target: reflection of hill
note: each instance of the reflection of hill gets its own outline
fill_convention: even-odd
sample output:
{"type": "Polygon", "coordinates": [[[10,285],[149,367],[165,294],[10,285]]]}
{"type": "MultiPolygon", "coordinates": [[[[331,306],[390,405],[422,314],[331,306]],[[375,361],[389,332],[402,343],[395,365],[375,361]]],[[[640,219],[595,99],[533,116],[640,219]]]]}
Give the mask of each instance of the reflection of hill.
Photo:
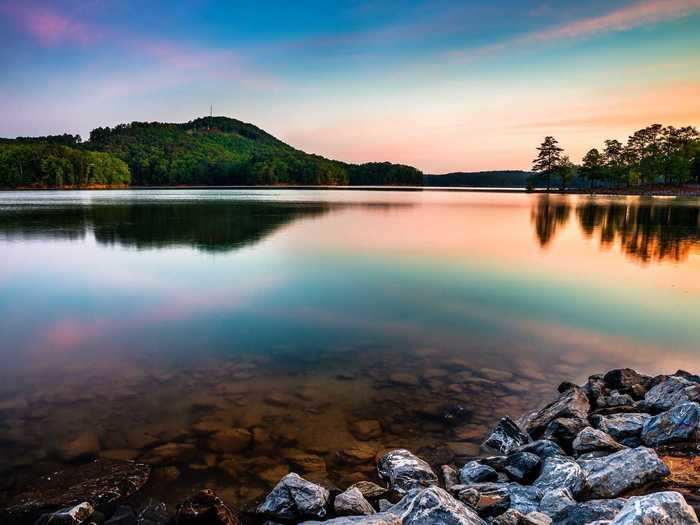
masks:
{"type": "Polygon", "coordinates": [[[83,238],[89,230],[93,231],[98,242],[104,244],[116,244],[144,249],[153,249],[177,246],[189,246],[206,251],[227,251],[257,242],[278,228],[297,219],[321,214],[330,210],[328,205],[317,203],[310,204],[214,201],[191,201],[171,203],[136,203],[64,207],[39,207],[7,209],[0,211],[0,237],[15,238],[65,239],[69,240],[83,238]]]}
{"type": "Polygon", "coordinates": [[[531,222],[534,223],[536,235],[542,247],[546,246],[552,239],[559,229],[565,226],[569,219],[571,207],[567,199],[560,197],[551,197],[547,193],[539,197],[536,204],[533,208],[531,214],[531,222]]]}
{"type": "Polygon", "coordinates": [[[599,235],[601,246],[608,247],[619,241],[624,252],[633,257],[644,262],[655,260],[671,260],[680,261],[686,259],[692,246],[700,244],[700,207],[661,201],[637,201],[630,203],[620,202],[599,203],[592,199],[578,205],[576,212],[582,229],[588,237],[599,235]]]}

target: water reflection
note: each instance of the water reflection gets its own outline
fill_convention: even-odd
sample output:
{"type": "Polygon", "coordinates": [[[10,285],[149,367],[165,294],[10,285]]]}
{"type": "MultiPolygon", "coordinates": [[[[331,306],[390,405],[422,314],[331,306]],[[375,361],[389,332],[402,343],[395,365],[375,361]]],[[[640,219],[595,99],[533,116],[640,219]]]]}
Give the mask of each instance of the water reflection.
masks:
{"type": "MultiPolygon", "coordinates": [[[[588,238],[599,237],[600,247],[607,249],[619,243],[621,251],[631,258],[643,263],[668,260],[677,262],[686,260],[693,246],[700,245],[700,208],[695,205],[687,205],[683,202],[667,201],[657,199],[641,200],[604,200],[590,198],[577,201],[575,213],[584,236],[588,238]]],[[[541,247],[546,247],[567,225],[572,207],[567,198],[541,195],[532,206],[531,221],[541,247]]]]}
{"type": "Polygon", "coordinates": [[[153,203],[133,202],[103,205],[59,207],[20,207],[5,209],[0,215],[0,238],[11,239],[82,240],[91,230],[98,243],[145,249],[154,249],[179,246],[186,246],[208,252],[224,252],[255,243],[259,241],[284,225],[301,218],[318,216],[330,211],[330,205],[323,203],[278,203],[231,201],[200,200],[187,202],[153,203]]]}
{"type": "Polygon", "coordinates": [[[547,194],[539,197],[531,213],[531,217],[539,243],[543,247],[547,246],[558,231],[566,226],[570,216],[571,206],[566,198],[551,197],[547,194]]]}

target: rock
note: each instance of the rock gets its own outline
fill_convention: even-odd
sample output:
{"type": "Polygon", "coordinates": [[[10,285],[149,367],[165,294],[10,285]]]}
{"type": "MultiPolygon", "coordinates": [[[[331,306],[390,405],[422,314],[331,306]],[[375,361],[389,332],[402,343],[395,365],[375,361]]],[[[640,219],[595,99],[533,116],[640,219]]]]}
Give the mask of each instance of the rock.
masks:
{"type": "Polygon", "coordinates": [[[502,418],[487,438],[482,445],[485,449],[504,454],[508,454],[520,447],[528,443],[530,440],[529,436],[520,430],[516,423],[507,416],[502,418]]]}
{"type": "Polygon", "coordinates": [[[622,509],[625,503],[625,499],[611,499],[607,500],[592,500],[581,503],[577,503],[568,506],[553,516],[553,521],[558,525],[585,525],[597,520],[606,520],[614,518],[618,512],[622,509]]]}
{"type": "Polygon", "coordinates": [[[326,508],[328,504],[330,495],[328,490],[304,479],[293,472],[281,479],[256,510],[257,513],[273,519],[300,521],[304,519],[324,518],[327,512],[326,508]]]}
{"type": "Polygon", "coordinates": [[[448,465],[442,465],[441,470],[445,487],[448,492],[451,491],[451,487],[459,483],[459,475],[457,471],[452,467],[448,465]]]}
{"type": "Polygon", "coordinates": [[[480,498],[480,493],[476,489],[472,488],[464,488],[456,492],[456,496],[458,500],[472,508],[476,509],[478,506],[480,498]]]}
{"type": "Polygon", "coordinates": [[[508,475],[510,479],[519,483],[527,484],[533,480],[538,475],[541,463],[540,457],[532,453],[526,452],[517,452],[508,456],[503,466],[502,471],[508,475]]]}
{"type": "Polygon", "coordinates": [[[149,450],[142,460],[146,463],[152,465],[169,465],[183,463],[188,463],[194,460],[197,455],[197,451],[194,445],[186,443],[169,443],[159,446],[153,449],[149,450]]]}
{"type": "Polygon", "coordinates": [[[651,380],[651,377],[639,374],[635,370],[628,368],[616,369],[610,371],[605,374],[603,379],[607,387],[611,390],[617,390],[623,394],[641,393],[642,395],[646,392],[647,386],[651,380]]]}
{"type": "Polygon", "coordinates": [[[233,511],[227,507],[219,497],[211,490],[206,489],[199,492],[178,506],[175,519],[176,525],[239,525],[240,521],[233,511]]]}
{"type": "Polygon", "coordinates": [[[350,426],[351,433],[359,440],[365,441],[378,438],[382,436],[382,427],[380,422],[376,420],[362,420],[353,422],[350,426]]]}
{"type": "Polygon", "coordinates": [[[209,449],[215,452],[224,453],[237,453],[242,451],[249,447],[252,442],[252,434],[249,430],[241,428],[231,428],[214,433],[209,439],[208,444],[209,449]]]}
{"type": "Polygon", "coordinates": [[[641,434],[641,439],[644,444],[651,447],[657,447],[676,442],[684,442],[688,441],[695,442],[700,439],[700,404],[693,402],[678,405],[671,409],[647,420],[644,425],[641,434]]]}
{"type": "Polygon", "coordinates": [[[577,387],[566,391],[554,402],[546,406],[540,410],[523,417],[517,421],[519,427],[529,434],[533,439],[537,439],[541,438],[550,422],[559,418],[586,420],[590,407],[590,403],[583,389],[577,387]]]}
{"type": "Polygon", "coordinates": [[[572,445],[574,452],[578,455],[590,452],[597,451],[616,452],[625,448],[625,447],[614,440],[607,434],[591,427],[585,427],[577,436],[572,445]]]}
{"type": "Polygon", "coordinates": [[[479,483],[497,481],[498,477],[496,470],[489,466],[481,464],[477,461],[471,461],[462,467],[459,472],[459,478],[462,484],[479,483]]]}
{"type": "Polygon", "coordinates": [[[4,500],[5,507],[0,513],[0,523],[22,523],[38,517],[42,514],[87,502],[94,508],[129,497],[141,488],[148,480],[150,473],[150,466],[138,463],[99,459],[83,465],[70,467],[43,477],[31,484],[24,487],[20,493],[4,500]]]}
{"type": "Polygon", "coordinates": [[[373,461],[376,453],[374,448],[370,447],[365,444],[359,444],[356,446],[350,447],[342,450],[339,455],[342,460],[348,463],[355,464],[367,463],[373,461]]]}
{"type": "Polygon", "coordinates": [[[376,499],[380,498],[386,495],[389,491],[389,489],[380,486],[370,481],[359,481],[348,488],[351,489],[355,488],[359,490],[363,496],[365,498],[369,500],[376,499]]]}
{"type": "Polygon", "coordinates": [[[140,511],[137,520],[138,525],[166,525],[171,521],[165,503],[160,502],[150,501],[147,506],[140,511]]]}
{"type": "Polygon", "coordinates": [[[557,442],[567,453],[572,453],[572,444],[579,432],[588,425],[587,420],[575,418],[558,418],[551,421],[547,427],[544,434],[544,438],[557,442]]]}
{"type": "Polygon", "coordinates": [[[397,492],[402,494],[413,488],[423,487],[437,483],[437,477],[430,465],[410,452],[404,449],[398,449],[387,453],[379,460],[377,467],[379,475],[384,479],[388,481],[390,487],[397,492]]]}
{"type": "Polygon", "coordinates": [[[371,505],[365,498],[360,490],[356,488],[350,488],[335,497],[334,504],[334,510],[336,514],[340,516],[349,515],[370,515],[375,513],[374,509],[371,505]]]}
{"type": "Polygon", "coordinates": [[[307,521],[302,523],[301,525],[402,525],[400,518],[393,514],[384,512],[368,516],[356,516],[340,517],[321,522],[317,521],[307,521]]]}
{"type": "Polygon", "coordinates": [[[558,455],[565,455],[563,449],[556,443],[550,440],[543,439],[535,441],[516,450],[516,452],[530,452],[537,455],[541,458],[544,459],[551,456],[558,455]]]}
{"type": "Polygon", "coordinates": [[[79,525],[88,519],[96,511],[89,502],[83,502],[74,506],[61,509],[55,512],[42,515],[36,523],[36,525],[79,525]]]}
{"type": "Polygon", "coordinates": [[[104,525],[137,525],[137,520],[136,515],[132,509],[128,506],[120,505],[115,510],[110,518],[106,520],[104,525]]]}
{"type": "Polygon", "coordinates": [[[294,469],[298,469],[304,473],[326,473],[326,464],[324,459],[318,455],[306,453],[298,450],[285,453],[285,458],[287,459],[294,469]]]}
{"type": "Polygon", "coordinates": [[[626,394],[622,394],[616,391],[612,391],[608,396],[602,396],[598,398],[597,403],[598,407],[603,408],[611,408],[630,407],[634,405],[634,399],[630,395],[626,394]]]}
{"type": "Polygon", "coordinates": [[[391,373],[388,378],[390,382],[395,383],[402,386],[415,386],[419,385],[419,379],[416,375],[408,373],[391,373]]]}
{"type": "Polygon", "coordinates": [[[622,444],[633,443],[639,441],[644,423],[652,416],[642,413],[627,413],[623,414],[618,414],[603,416],[594,416],[591,418],[595,427],[609,435],[614,439],[622,444]]]}
{"type": "Polygon", "coordinates": [[[60,460],[66,462],[71,462],[95,458],[98,454],[100,450],[99,440],[97,434],[90,432],[85,432],[62,444],[58,447],[57,454],[60,460]]]}
{"type": "Polygon", "coordinates": [[[602,458],[579,461],[585,473],[588,487],[588,492],[592,498],[615,498],[643,485],[660,480],[669,475],[669,469],[659,458],[654,450],[643,447],[632,449],[626,449],[602,458]]]}
{"type": "Polygon", "coordinates": [[[553,522],[551,518],[545,514],[538,512],[531,512],[524,516],[524,518],[521,522],[522,525],[549,525],[553,522]]]}
{"type": "Polygon", "coordinates": [[[387,512],[396,515],[401,521],[402,525],[427,525],[431,524],[452,525],[487,525],[484,521],[468,506],[455,499],[442,489],[436,486],[432,486],[427,488],[410,490],[401,501],[387,510],[387,512]]]}
{"type": "Polygon", "coordinates": [[[700,401],[700,385],[682,377],[671,376],[666,378],[648,391],[644,398],[645,405],[653,412],[657,413],[669,410],[675,406],[687,402],[700,401]]]}
{"type": "Polygon", "coordinates": [[[583,389],[593,407],[597,404],[597,399],[605,394],[607,390],[603,375],[597,374],[589,377],[586,383],[583,387],[583,389]]]}
{"type": "Polygon", "coordinates": [[[565,508],[576,503],[570,491],[567,489],[558,488],[545,493],[539,503],[539,511],[551,517],[552,517],[565,508]]]}
{"type": "Polygon", "coordinates": [[[490,521],[491,525],[521,525],[521,524],[525,517],[522,513],[514,509],[508,509],[507,511],[490,521]]]}
{"type": "Polygon", "coordinates": [[[389,500],[385,499],[380,499],[378,502],[378,507],[380,511],[380,512],[384,512],[394,505],[389,500]]]}
{"type": "Polygon", "coordinates": [[[575,499],[585,488],[586,479],[584,471],[580,465],[573,460],[569,458],[561,456],[551,456],[544,460],[541,473],[532,485],[544,493],[558,489],[568,489],[575,499]]]}
{"type": "Polygon", "coordinates": [[[538,510],[539,502],[543,495],[542,491],[535,487],[531,486],[525,486],[515,483],[480,483],[464,486],[465,489],[472,488],[478,491],[480,496],[478,504],[478,511],[481,516],[496,516],[501,514],[510,507],[524,514],[538,510]]]}
{"type": "Polygon", "coordinates": [[[682,495],[676,492],[661,492],[644,496],[630,497],[626,503],[612,521],[610,525],[695,525],[699,523],[694,511],[686,502],[682,495]]]}

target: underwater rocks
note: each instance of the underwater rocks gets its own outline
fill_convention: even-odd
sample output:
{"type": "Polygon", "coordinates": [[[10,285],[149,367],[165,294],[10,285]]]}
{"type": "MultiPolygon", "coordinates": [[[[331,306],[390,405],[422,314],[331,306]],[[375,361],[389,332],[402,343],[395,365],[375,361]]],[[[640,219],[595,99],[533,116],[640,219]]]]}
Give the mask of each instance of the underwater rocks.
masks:
{"type": "Polygon", "coordinates": [[[178,506],[175,521],[177,525],[240,525],[240,521],[233,511],[227,507],[219,497],[211,490],[206,489],[201,491],[178,506]]]}

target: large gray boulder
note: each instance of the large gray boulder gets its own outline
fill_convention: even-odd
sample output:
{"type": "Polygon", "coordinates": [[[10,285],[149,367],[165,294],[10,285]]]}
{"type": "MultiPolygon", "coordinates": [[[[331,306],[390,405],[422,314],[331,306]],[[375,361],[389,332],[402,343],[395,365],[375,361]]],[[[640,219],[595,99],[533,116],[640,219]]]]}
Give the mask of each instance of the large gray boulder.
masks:
{"type": "Polygon", "coordinates": [[[357,488],[350,488],[335,497],[334,502],[334,511],[338,516],[351,515],[370,515],[375,514],[375,510],[363,495],[361,491],[357,488]]]}
{"type": "Polygon", "coordinates": [[[629,498],[624,506],[609,524],[612,525],[695,525],[699,523],[695,512],[686,502],[682,495],[676,492],[659,492],[653,494],[629,498]]]}
{"type": "Polygon", "coordinates": [[[594,429],[591,427],[586,427],[578,434],[572,445],[574,452],[578,455],[596,451],[615,452],[620,451],[626,447],[617,442],[610,436],[600,430],[594,429]]]}
{"type": "Polygon", "coordinates": [[[615,498],[643,485],[661,480],[669,475],[669,469],[659,458],[654,450],[642,447],[631,449],[626,449],[604,457],[587,460],[578,460],[585,474],[588,493],[591,498],[615,498]]]}
{"type": "Polygon", "coordinates": [[[295,473],[289,473],[281,479],[261,504],[257,508],[256,512],[269,518],[291,521],[300,521],[304,519],[325,518],[330,495],[327,489],[304,479],[295,473]]]}
{"type": "Polygon", "coordinates": [[[403,449],[398,449],[386,453],[379,461],[377,467],[380,477],[387,481],[390,487],[397,492],[401,494],[415,488],[421,488],[436,484],[438,478],[428,463],[414,455],[410,451],[403,449]]]}
{"type": "Polygon", "coordinates": [[[643,426],[647,420],[651,418],[650,414],[640,413],[623,413],[603,416],[593,416],[591,419],[595,427],[609,435],[618,442],[622,444],[638,446],[643,426]]]}
{"type": "Polygon", "coordinates": [[[647,392],[644,398],[644,402],[648,409],[655,413],[666,411],[677,405],[687,402],[700,401],[700,385],[683,377],[675,376],[669,376],[661,381],[647,392]]]}
{"type": "Polygon", "coordinates": [[[581,503],[575,503],[564,508],[553,516],[553,521],[558,525],[585,525],[597,520],[608,520],[615,517],[625,504],[625,499],[621,498],[617,499],[592,500],[581,503]]]}
{"type": "Polygon", "coordinates": [[[540,474],[532,485],[540,490],[544,493],[558,489],[568,489],[575,498],[585,489],[586,477],[583,469],[577,462],[570,458],[562,456],[552,456],[545,459],[540,474]]]}
{"type": "Polygon", "coordinates": [[[644,424],[641,435],[642,442],[646,445],[652,447],[657,447],[676,442],[697,441],[700,437],[700,404],[693,402],[688,402],[677,406],[652,418],[648,419],[644,424]]]}
{"type": "Polygon", "coordinates": [[[528,443],[530,440],[529,436],[521,430],[515,422],[509,417],[505,416],[499,422],[489,435],[482,445],[486,450],[507,455],[519,447],[528,443]]]}
{"type": "Polygon", "coordinates": [[[588,398],[584,390],[578,387],[574,387],[561,394],[559,398],[554,402],[537,411],[523,417],[517,421],[518,426],[530,435],[533,439],[538,439],[542,437],[549,424],[554,420],[560,418],[585,420],[588,416],[590,405],[588,398]]]}
{"type": "Polygon", "coordinates": [[[466,505],[458,501],[440,487],[432,486],[427,488],[410,490],[397,504],[389,508],[386,512],[397,516],[403,525],[431,525],[435,524],[448,525],[486,525],[485,521],[481,519],[477,513],[466,505]]]}

